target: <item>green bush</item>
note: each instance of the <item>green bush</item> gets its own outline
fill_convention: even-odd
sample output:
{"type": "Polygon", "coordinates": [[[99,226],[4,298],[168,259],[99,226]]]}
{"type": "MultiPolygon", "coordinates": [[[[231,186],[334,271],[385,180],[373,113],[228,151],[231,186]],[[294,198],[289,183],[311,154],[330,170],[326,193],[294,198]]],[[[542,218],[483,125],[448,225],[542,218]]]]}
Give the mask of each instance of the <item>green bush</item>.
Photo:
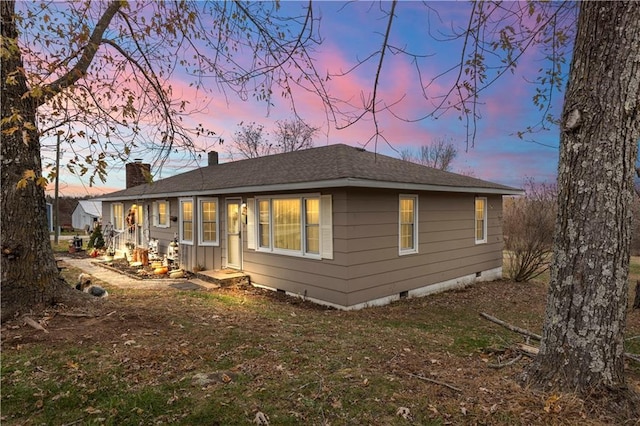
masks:
{"type": "Polygon", "coordinates": [[[97,223],[89,239],[87,246],[90,249],[94,248],[101,249],[105,247],[105,243],[101,229],[101,226],[97,223]]]}

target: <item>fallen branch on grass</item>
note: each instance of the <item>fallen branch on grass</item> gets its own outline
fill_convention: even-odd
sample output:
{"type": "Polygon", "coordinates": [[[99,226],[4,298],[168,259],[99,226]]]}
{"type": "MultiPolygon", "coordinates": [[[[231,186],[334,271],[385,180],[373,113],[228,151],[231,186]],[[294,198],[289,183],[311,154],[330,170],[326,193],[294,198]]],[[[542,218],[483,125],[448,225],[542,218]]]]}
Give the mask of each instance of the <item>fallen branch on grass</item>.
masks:
{"type": "Polygon", "coordinates": [[[523,356],[523,354],[518,354],[517,356],[509,361],[504,363],[492,364],[488,364],[489,369],[490,368],[497,369],[501,369],[514,364],[520,360],[523,356]]]}
{"type": "Polygon", "coordinates": [[[483,312],[479,315],[490,321],[500,325],[510,330],[529,337],[539,341],[543,338],[539,335],[529,331],[510,324],[497,318],[483,312]]]}
{"type": "Polygon", "coordinates": [[[444,382],[443,382],[425,377],[421,375],[417,375],[412,373],[406,373],[411,377],[412,377],[442,386],[448,388],[457,392],[462,393],[462,390],[444,382]]]}
{"type": "MultiPolygon", "coordinates": [[[[537,340],[542,340],[541,336],[503,321],[488,314],[480,312],[480,316],[490,321],[500,325],[512,331],[519,333],[537,340]]],[[[518,349],[523,353],[528,356],[534,357],[538,354],[539,350],[538,348],[525,344],[518,344],[518,349]]],[[[635,354],[631,353],[624,353],[624,357],[640,363],[640,355],[635,354]]]]}
{"type": "Polygon", "coordinates": [[[44,331],[45,333],[49,333],[49,331],[47,330],[41,325],[37,322],[29,317],[23,315],[23,319],[25,323],[26,324],[33,328],[37,330],[44,331]]]}
{"type": "Polygon", "coordinates": [[[62,312],[58,315],[69,317],[87,317],[91,318],[95,317],[95,315],[82,313],[76,313],[62,312]]]}

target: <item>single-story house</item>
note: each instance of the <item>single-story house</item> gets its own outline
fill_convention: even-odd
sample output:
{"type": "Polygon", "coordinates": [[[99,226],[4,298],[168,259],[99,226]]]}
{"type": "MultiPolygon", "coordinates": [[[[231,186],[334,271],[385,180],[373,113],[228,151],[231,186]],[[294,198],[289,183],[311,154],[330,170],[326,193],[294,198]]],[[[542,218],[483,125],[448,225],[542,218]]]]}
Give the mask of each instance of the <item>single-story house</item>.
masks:
{"type": "Polygon", "coordinates": [[[166,253],[172,240],[178,242],[180,266],[188,270],[230,268],[245,272],[253,285],[269,288],[342,309],[356,309],[461,286],[480,280],[492,280],[502,277],[502,196],[522,194],[522,190],[474,178],[431,168],[342,144],[336,144],[299,151],[218,164],[217,153],[210,152],[208,166],[154,182],[134,186],[102,196],[104,221],[112,223],[117,232],[129,231],[139,245],[146,246],[152,238],[157,240],[160,252],[166,253]]]}
{"type": "Polygon", "coordinates": [[[72,213],[72,225],[75,230],[85,230],[92,231],[97,223],[99,222],[102,216],[102,202],[94,200],[80,200],[72,213]]]}

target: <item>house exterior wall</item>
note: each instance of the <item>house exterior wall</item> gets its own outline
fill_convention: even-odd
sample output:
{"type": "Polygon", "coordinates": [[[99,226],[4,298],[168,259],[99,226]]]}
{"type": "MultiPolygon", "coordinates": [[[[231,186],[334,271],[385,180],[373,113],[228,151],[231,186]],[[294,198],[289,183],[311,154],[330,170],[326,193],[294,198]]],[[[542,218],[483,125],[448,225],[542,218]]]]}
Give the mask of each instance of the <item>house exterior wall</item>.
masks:
{"type": "MultiPolygon", "coordinates": [[[[499,195],[483,195],[487,200],[487,243],[475,244],[475,193],[408,192],[380,189],[338,188],[319,191],[314,194],[331,195],[332,207],[333,259],[317,259],[261,251],[248,248],[247,223],[242,223],[242,268],[250,277],[252,284],[282,291],[322,303],[344,308],[362,307],[371,304],[383,303],[400,298],[401,293],[410,297],[435,291],[478,280],[495,278],[501,274],[503,241],[501,223],[503,198],[499,195]],[[399,198],[401,194],[417,196],[418,216],[418,248],[416,253],[399,255],[399,198]]],[[[246,203],[248,199],[265,194],[240,194],[227,196],[217,196],[219,215],[218,220],[219,244],[215,246],[202,246],[198,244],[198,197],[192,197],[194,205],[194,244],[180,244],[180,265],[191,272],[196,268],[219,269],[226,267],[226,200],[232,198],[246,203]]],[[[170,222],[167,228],[154,227],[153,216],[149,215],[149,237],[159,239],[159,252],[163,254],[167,252],[169,242],[179,233],[180,220],[170,222]]],[[[170,216],[179,217],[179,198],[170,198],[170,216]]],[[[103,202],[103,218],[110,218],[110,202],[103,202]]],[[[133,202],[124,202],[125,213],[130,208],[133,202]]],[[[146,205],[152,205],[153,200],[145,200],[146,205]]]]}
{"type": "Polygon", "coordinates": [[[475,194],[463,194],[427,192],[411,194],[418,196],[418,252],[413,254],[399,255],[398,230],[398,213],[399,193],[395,191],[384,191],[350,190],[348,196],[348,221],[347,232],[349,267],[349,289],[346,306],[352,306],[410,291],[470,275],[482,277],[483,272],[502,267],[502,231],[501,226],[502,204],[501,196],[487,196],[487,243],[475,244],[475,194]]]}
{"type": "Polygon", "coordinates": [[[331,194],[333,211],[333,259],[324,259],[320,260],[251,250],[247,248],[246,225],[244,229],[244,258],[243,269],[249,276],[253,284],[283,291],[299,296],[328,302],[339,305],[345,305],[348,285],[348,257],[346,237],[344,230],[346,226],[347,192],[343,189],[336,190],[323,190],[322,195],[331,194]]]}
{"type": "Polygon", "coordinates": [[[84,231],[87,226],[90,229],[92,229],[94,225],[94,222],[97,218],[85,212],[79,204],[74,210],[72,214],[72,225],[74,229],[78,230],[82,230],[84,231]]]}

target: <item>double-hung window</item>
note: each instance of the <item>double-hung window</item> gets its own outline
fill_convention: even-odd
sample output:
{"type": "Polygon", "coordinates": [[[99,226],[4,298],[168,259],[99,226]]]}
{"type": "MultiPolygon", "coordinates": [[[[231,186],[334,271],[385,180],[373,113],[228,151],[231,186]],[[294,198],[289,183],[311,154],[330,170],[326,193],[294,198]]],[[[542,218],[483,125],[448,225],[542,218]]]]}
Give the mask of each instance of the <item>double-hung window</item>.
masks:
{"type": "Polygon", "coordinates": [[[186,244],[193,244],[193,231],[194,219],[193,200],[190,198],[179,199],[179,204],[180,208],[179,211],[180,215],[179,220],[180,227],[179,228],[179,232],[180,242],[186,244]]]}
{"type": "Polygon", "coordinates": [[[117,231],[123,231],[125,226],[124,223],[124,207],[122,203],[113,203],[111,206],[111,217],[113,229],[117,231]]]}
{"type": "Polygon", "coordinates": [[[487,243],[487,197],[477,197],[475,200],[475,240],[476,244],[487,243]]]}
{"type": "Polygon", "coordinates": [[[248,230],[249,248],[276,253],[317,258],[333,258],[331,196],[306,195],[302,196],[263,197],[248,200],[249,209],[248,230]]]}
{"type": "Polygon", "coordinates": [[[418,253],[418,197],[415,195],[400,195],[399,200],[399,255],[418,253]]]}
{"type": "Polygon", "coordinates": [[[153,222],[155,227],[166,228],[170,226],[169,219],[170,221],[170,205],[168,201],[155,201],[153,204],[153,222]]]}
{"type": "Polygon", "coordinates": [[[217,198],[203,198],[199,200],[198,209],[199,225],[200,223],[199,241],[200,245],[218,245],[218,202],[217,198]]]}

